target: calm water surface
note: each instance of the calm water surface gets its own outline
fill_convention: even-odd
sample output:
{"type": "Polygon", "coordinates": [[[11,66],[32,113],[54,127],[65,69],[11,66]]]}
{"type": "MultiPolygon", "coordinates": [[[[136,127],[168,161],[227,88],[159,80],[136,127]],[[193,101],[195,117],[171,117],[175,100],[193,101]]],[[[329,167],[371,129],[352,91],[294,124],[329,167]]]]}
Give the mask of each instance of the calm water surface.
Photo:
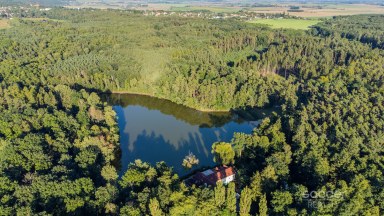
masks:
{"type": "Polygon", "coordinates": [[[113,94],[108,97],[109,103],[113,104],[118,117],[118,123],[120,130],[120,141],[122,153],[121,163],[121,173],[126,171],[128,164],[138,159],[151,163],[153,165],[160,161],[165,161],[167,165],[172,166],[175,172],[182,176],[190,172],[191,170],[185,170],[181,165],[185,156],[192,152],[199,160],[199,164],[193,167],[192,170],[203,166],[211,166],[215,164],[211,152],[211,147],[214,142],[221,141],[231,141],[234,132],[238,132],[251,133],[253,128],[257,125],[258,121],[248,121],[232,113],[211,113],[201,112],[173,103],[169,101],[145,96],[125,94],[113,94]]]}

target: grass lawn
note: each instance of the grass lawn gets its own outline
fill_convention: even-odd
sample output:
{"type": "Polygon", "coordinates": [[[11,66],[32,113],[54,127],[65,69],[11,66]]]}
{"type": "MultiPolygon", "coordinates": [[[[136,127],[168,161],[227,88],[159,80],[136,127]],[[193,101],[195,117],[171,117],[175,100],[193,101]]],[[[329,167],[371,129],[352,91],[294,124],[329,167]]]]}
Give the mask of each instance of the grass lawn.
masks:
{"type": "Polygon", "coordinates": [[[311,26],[316,24],[320,22],[320,20],[314,19],[307,20],[293,19],[255,19],[257,20],[248,21],[251,23],[264,24],[268,25],[272,28],[284,28],[297,29],[306,30],[311,26]]]}

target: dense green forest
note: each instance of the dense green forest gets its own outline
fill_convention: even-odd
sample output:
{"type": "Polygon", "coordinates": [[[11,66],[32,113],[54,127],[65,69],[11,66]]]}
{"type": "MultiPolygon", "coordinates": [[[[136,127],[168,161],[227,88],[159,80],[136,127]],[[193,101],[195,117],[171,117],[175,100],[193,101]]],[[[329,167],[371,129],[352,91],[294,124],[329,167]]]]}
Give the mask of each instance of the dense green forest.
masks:
{"type": "Polygon", "coordinates": [[[0,30],[0,111],[0,213],[4,215],[75,215],[90,214],[113,215],[279,215],[381,215],[384,210],[384,119],[384,55],[382,35],[384,17],[379,15],[339,17],[327,20],[307,32],[296,30],[273,30],[267,27],[234,20],[216,20],[170,16],[165,17],[145,16],[140,12],[111,10],[80,10],[54,9],[49,11],[31,11],[11,21],[12,28],[0,30]],[[236,134],[231,143],[216,143],[212,149],[216,161],[226,164],[234,164],[238,171],[236,184],[218,185],[214,188],[188,187],[161,161],[155,167],[138,160],[119,178],[117,174],[119,159],[119,140],[115,114],[111,106],[100,100],[100,92],[125,91],[149,94],[191,107],[205,110],[250,109],[269,106],[280,106],[282,111],[264,119],[252,134],[236,134]],[[312,192],[328,196],[309,199],[302,195],[312,192]],[[240,194],[237,208],[236,193],[240,194]]]}
{"type": "Polygon", "coordinates": [[[384,49],[384,25],[382,21],[384,17],[384,15],[368,16],[370,15],[363,15],[359,16],[343,16],[335,17],[315,27],[320,34],[327,36],[336,34],[348,39],[360,41],[362,43],[370,44],[373,48],[377,48],[384,49]],[[365,25],[361,25],[362,22],[365,25]]]}

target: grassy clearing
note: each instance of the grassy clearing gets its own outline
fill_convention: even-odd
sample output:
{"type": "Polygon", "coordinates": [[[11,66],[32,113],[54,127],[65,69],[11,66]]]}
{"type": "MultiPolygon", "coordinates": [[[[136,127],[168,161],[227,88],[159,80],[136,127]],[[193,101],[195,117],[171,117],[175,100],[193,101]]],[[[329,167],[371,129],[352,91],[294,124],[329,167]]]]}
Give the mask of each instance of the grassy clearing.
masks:
{"type": "Polygon", "coordinates": [[[285,28],[296,29],[307,30],[309,27],[314,25],[320,22],[320,20],[314,19],[307,20],[295,19],[259,19],[255,20],[249,21],[251,23],[263,24],[268,25],[272,28],[285,28]]]}
{"type": "Polygon", "coordinates": [[[0,29],[5,29],[10,27],[9,21],[8,20],[0,19],[0,29]]]}
{"type": "Polygon", "coordinates": [[[163,68],[165,68],[167,63],[169,62],[172,49],[168,49],[164,48],[165,49],[156,49],[152,50],[136,49],[132,50],[132,56],[133,54],[135,60],[142,64],[142,68],[141,72],[148,82],[149,81],[153,82],[155,81],[160,77],[163,72],[163,68]]]}

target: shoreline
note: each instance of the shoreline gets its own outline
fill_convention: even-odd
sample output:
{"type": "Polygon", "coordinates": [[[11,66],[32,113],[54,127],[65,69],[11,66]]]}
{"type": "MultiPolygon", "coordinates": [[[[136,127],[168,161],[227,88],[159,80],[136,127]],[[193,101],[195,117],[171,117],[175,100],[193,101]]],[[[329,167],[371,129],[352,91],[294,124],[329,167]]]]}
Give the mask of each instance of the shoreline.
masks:
{"type": "MultiPolygon", "coordinates": [[[[109,92],[112,94],[126,94],[137,95],[146,96],[159,99],[166,100],[171,101],[169,102],[176,103],[166,98],[158,97],[154,95],[149,93],[137,92],[129,91],[125,90],[119,91],[121,90],[113,90],[109,92]]],[[[230,109],[214,110],[216,109],[204,109],[193,107],[188,106],[183,104],[178,104],[201,112],[214,113],[219,113],[230,112],[230,109]]]]}

